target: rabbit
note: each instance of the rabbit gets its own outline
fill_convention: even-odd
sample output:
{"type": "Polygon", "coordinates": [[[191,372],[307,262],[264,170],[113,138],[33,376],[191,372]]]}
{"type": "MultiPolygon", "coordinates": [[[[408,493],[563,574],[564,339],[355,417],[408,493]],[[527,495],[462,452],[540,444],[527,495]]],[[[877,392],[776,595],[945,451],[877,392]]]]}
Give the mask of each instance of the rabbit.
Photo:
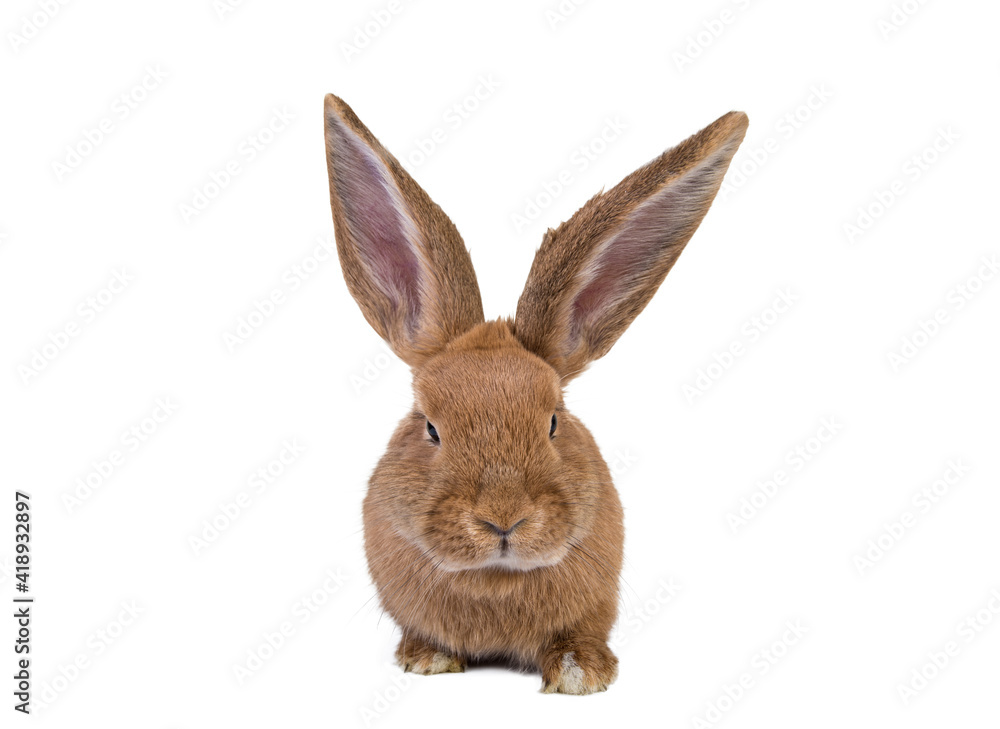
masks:
{"type": "Polygon", "coordinates": [[[563,388],[593,361],[605,355],[655,293],[711,205],[749,123],[745,113],[730,112],[588,201],[569,220],[544,234],[513,317],[486,321],[471,257],[452,222],[338,96],[325,96],[325,141],[337,251],[347,286],[367,321],[413,372],[414,405],[395,430],[370,479],[363,505],[364,546],[370,574],[382,606],[402,629],[395,658],[403,670],[423,674],[462,672],[469,662],[496,661],[541,673],[543,693],[589,694],[605,690],[618,676],[618,660],[606,644],[617,617],[619,579],[623,556],[623,512],[611,475],[589,430],[564,407],[563,388]]]}

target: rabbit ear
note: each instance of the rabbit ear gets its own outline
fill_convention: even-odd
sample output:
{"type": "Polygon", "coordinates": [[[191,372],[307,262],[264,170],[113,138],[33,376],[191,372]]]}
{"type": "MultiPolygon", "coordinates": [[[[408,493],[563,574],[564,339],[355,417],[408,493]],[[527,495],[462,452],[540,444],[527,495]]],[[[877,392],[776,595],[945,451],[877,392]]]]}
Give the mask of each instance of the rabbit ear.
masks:
{"type": "Polygon", "coordinates": [[[515,331],[523,345],[549,362],[565,380],[579,373],[592,361],[603,356],[650,300],[706,213],[718,190],[731,160],[745,134],[748,122],[745,113],[731,112],[630,175],[608,192],[598,194],[556,230],[549,229],[536,255],[516,311],[515,331]]]}
{"type": "Polygon", "coordinates": [[[333,94],[325,97],[325,134],[332,209],[339,256],[347,285],[369,323],[407,364],[416,367],[452,339],[484,320],[479,290],[471,259],[453,223],[361,122],[347,104],[333,94]]]}

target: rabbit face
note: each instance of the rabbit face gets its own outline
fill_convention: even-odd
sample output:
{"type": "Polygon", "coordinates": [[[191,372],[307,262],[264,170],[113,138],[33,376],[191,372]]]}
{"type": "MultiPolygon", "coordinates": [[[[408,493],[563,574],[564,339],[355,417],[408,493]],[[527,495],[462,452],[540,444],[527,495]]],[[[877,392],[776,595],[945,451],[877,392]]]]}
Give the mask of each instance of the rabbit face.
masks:
{"type": "Polygon", "coordinates": [[[556,564],[587,527],[592,475],[580,472],[579,424],[564,410],[559,377],[551,366],[522,347],[502,321],[477,326],[415,372],[415,409],[402,427],[408,471],[425,475],[422,484],[408,491],[398,506],[402,532],[446,571],[488,568],[524,571],[556,564]]]}

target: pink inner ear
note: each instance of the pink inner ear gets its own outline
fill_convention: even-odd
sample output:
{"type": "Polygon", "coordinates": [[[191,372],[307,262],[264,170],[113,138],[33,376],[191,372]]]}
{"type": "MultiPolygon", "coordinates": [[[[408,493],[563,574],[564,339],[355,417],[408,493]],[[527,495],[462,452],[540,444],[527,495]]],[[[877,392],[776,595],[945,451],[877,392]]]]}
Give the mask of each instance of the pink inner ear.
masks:
{"type": "Polygon", "coordinates": [[[415,247],[416,232],[412,222],[406,214],[400,194],[380,159],[353,133],[336,120],[340,132],[335,139],[334,165],[337,191],[342,202],[358,253],[371,272],[373,279],[385,295],[394,311],[405,309],[406,324],[412,331],[420,314],[420,266],[415,247]]]}
{"type": "Polygon", "coordinates": [[[684,216],[671,216],[669,210],[663,210],[663,204],[670,206],[668,201],[654,199],[645,202],[633,212],[624,226],[603,245],[602,249],[590,266],[589,280],[579,292],[573,301],[571,319],[571,336],[576,340],[581,330],[594,328],[616,303],[636,289],[647,270],[662,257],[673,255],[670,251],[676,227],[675,218],[684,216]]]}
{"type": "Polygon", "coordinates": [[[614,237],[605,248],[595,262],[592,276],[573,301],[572,318],[574,329],[591,324],[627,292],[649,264],[651,258],[662,241],[654,236],[630,229],[628,233],[614,237]]]}
{"type": "Polygon", "coordinates": [[[658,286],[659,282],[649,283],[648,276],[655,276],[653,269],[662,271],[663,264],[672,265],[689,238],[692,226],[697,224],[706,209],[705,198],[713,196],[716,181],[725,168],[716,157],[678,179],[672,181],[633,210],[626,220],[600,248],[594,259],[582,273],[585,283],[574,298],[571,310],[570,349],[584,332],[599,338],[602,326],[618,326],[608,316],[614,306],[628,296],[642,296],[642,290],[651,285],[658,286]]]}

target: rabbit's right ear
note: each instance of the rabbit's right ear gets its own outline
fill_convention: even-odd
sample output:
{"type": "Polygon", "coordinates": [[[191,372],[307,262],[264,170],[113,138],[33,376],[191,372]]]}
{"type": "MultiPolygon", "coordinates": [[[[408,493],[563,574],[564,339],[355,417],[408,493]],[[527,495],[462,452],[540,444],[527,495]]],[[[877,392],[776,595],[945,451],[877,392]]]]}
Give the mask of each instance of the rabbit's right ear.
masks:
{"type": "Polygon", "coordinates": [[[515,333],[524,346],[551,364],[565,381],[579,373],[591,362],[606,353],[653,296],[706,213],[720,187],[726,170],[746,131],[748,120],[744,113],[731,112],[626,177],[610,191],[596,195],[558,229],[548,231],[532,265],[524,291],[517,305],[515,333]]]}
{"type": "Polygon", "coordinates": [[[369,323],[383,337],[398,356],[411,366],[419,365],[451,340],[484,320],[478,284],[469,254],[453,223],[371,133],[346,103],[332,94],[325,97],[325,134],[332,209],[339,257],[348,287],[369,323]]]}

